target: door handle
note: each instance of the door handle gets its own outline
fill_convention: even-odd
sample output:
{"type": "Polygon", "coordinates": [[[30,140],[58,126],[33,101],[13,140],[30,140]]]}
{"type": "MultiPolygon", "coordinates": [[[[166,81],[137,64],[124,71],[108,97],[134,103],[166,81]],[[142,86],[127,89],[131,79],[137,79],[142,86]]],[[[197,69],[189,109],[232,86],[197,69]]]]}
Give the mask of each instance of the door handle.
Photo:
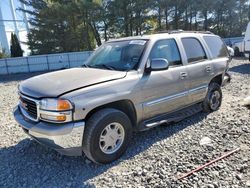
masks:
{"type": "Polygon", "coordinates": [[[206,66],[206,72],[211,72],[212,70],[211,66],[206,66]]]}
{"type": "Polygon", "coordinates": [[[181,72],[180,75],[181,79],[184,79],[189,75],[185,72],[181,72]]]}

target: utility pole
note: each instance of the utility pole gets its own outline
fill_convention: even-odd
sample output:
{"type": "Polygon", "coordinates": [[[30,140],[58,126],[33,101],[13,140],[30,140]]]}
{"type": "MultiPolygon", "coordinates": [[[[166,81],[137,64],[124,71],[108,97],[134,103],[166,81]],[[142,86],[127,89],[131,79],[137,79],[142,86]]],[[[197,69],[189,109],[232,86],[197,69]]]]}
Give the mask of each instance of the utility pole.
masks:
{"type": "Polygon", "coordinates": [[[0,3],[0,48],[4,49],[5,51],[5,53],[10,54],[10,51],[7,37],[4,23],[3,19],[1,5],[1,1],[0,3]]]}
{"type": "Polygon", "coordinates": [[[24,3],[20,2],[21,3],[21,7],[24,11],[22,11],[23,13],[23,17],[27,32],[28,34],[30,31],[30,30],[29,27],[30,29],[27,16],[27,14],[26,12],[23,12],[26,11],[26,5],[24,3]]]}
{"type": "Polygon", "coordinates": [[[13,0],[9,0],[11,9],[12,17],[13,17],[13,21],[15,29],[15,33],[19,41],[20,41],[19,32],[16,20],[17,20],[15,10],[14,4],[13,0]]]}

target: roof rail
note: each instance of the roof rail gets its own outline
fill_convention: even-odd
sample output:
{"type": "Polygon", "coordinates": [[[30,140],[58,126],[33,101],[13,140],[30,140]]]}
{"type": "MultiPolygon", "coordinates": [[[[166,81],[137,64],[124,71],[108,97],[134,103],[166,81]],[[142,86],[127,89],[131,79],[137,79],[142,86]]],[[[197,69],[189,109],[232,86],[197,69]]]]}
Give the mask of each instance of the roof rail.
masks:
{"type": "Polygon", "coordinates": [[[167,31],[162,31],[156,32],[160,34],[161,33],[175,34],[178,33],[194,33],[209,34],[215,34],[209,31],[192,31],[178,30],[165,30],[167,31]]]}

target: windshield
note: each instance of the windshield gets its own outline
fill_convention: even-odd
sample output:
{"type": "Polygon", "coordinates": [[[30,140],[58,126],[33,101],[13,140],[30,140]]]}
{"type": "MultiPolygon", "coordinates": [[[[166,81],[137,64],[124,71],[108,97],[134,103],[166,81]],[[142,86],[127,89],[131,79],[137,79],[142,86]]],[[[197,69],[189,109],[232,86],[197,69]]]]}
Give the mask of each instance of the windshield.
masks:
{"type": "Polygon", "coordinates": [[[93,53],[89,59],[83,66],[93,68],[109,69],[111,70],[126,71],[130,70],[135,69],[140,61],[143,52],[147,42],[146,40],[126,40],[128,41],[110,42],[105,44],[100,47],[93,53]]]}

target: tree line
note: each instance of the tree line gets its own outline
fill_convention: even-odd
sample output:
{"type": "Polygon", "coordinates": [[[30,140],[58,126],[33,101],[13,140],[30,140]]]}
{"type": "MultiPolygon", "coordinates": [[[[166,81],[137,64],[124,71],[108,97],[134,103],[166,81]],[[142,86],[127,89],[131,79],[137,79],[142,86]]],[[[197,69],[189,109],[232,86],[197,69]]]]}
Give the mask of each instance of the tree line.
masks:
{"type": "Polygon", "coordinates": [[[45,54],[89,50],[93,50],[96,46],[100,46],[103,42],[115,38],[156,33],[160,31],[181,29],[186,30],[207,30],[224,37],[232,37],[241,36],[245,30],[250,17],[250,11],[249,0],[20,0],[30,8],[26,10],[30,15],[30,21],[31,29],[28,35],[28,44],[32,54],[45,54]]]}

